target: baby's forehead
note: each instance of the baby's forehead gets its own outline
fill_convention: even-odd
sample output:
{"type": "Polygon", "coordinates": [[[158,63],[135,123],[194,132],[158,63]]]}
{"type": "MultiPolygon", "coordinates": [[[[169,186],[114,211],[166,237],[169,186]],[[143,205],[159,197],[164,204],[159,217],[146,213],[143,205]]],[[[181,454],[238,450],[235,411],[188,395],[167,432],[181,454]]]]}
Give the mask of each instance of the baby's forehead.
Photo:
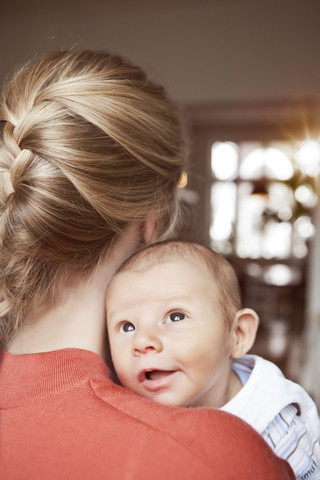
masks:
{"type": "Polygon", "coordinates": [[[137,259],[129,265],[127,265],[119,270],[119,272],[115,275],[128,274],[137,275],[149,273],[150,274],[156,274],[169,268],[170,269],[173,265],[176,269],[187,267],[200,269],[199,261],[197,265],[194,260],[191,256],[179,255],[173,252],[171,252],[161,256],[155,255],[155,256],[150,254],[141,258],[137,259]]]}
{"type": "Polygon", "coordinates": [[[116,273],[111,282],[112,289],[121,288],[120,286],[131,282],[133,287],[136,282],[145,281],[151,281],[164,282],[169,285],[180,283],[191,283],[202,277],[208,282],[216,284],[216,280],[208,268],[205,261],[189,254],[187,255],[179,255],[174,252],[170,252],[160,256],[148,255],[143,255],[143,258],[134,259],[135,261],[126,264],[116,273]]]}
{"type": "MultiPolygon", "coordinates": [[[[174,262],[178,264],[183,264],[186,262],[193,262],[195,259],[195,255],[188,250],[184,249],[180,251],[169,249],[159,250],[150,248],[148,251],[148,249],[139,253],[138,255],[133,257],[120,268],[119,273],[123,271],[134,271],[139,272],[144,270],[144,271],[159,267],[174,262]]],[[[201,263],[205,264],[204,260],[197,255],[196,254],[198,264],[201,263]]]]}

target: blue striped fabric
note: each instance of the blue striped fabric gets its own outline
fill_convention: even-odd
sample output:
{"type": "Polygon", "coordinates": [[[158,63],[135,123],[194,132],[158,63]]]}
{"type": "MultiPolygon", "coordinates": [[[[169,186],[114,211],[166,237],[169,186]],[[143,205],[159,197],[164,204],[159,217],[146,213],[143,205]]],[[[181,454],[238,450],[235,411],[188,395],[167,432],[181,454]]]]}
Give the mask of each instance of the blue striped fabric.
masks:
{"type": "Polygon", "coordinates": [[[273,420],[262,434],[263,437],[276,454],[282,458],[287,460],[290,464],[295,473],[297,479],[302,480],[320,480],[320,447],[319,440],[315,436],[299,418],[299,414],[297,406],[293,405],[288,405],[273,420]]]}

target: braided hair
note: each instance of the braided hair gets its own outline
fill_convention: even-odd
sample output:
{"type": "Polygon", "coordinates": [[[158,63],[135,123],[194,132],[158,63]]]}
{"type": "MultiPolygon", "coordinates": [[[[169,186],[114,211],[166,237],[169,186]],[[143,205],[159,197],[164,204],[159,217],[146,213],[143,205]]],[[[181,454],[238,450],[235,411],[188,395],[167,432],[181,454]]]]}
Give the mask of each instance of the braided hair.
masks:
{"type": "Polygon", "coordinates": [[[158,232],[160,236],[172,228],[178,215],[177,186],[187,156],[176,107],[167,97],[163,88],[150,81],[143,70],[118,56],[103,52],[70,50],[53,52],[26,65],[16,72],[4,87],[0,103],[0,333],[4,344],[30,313],[48,308],[58,300],[60,289],[75,277],[88,275],[106,255],[116,239],[133,220],[144,220],[150,211],[156,212],[158,232]]]}

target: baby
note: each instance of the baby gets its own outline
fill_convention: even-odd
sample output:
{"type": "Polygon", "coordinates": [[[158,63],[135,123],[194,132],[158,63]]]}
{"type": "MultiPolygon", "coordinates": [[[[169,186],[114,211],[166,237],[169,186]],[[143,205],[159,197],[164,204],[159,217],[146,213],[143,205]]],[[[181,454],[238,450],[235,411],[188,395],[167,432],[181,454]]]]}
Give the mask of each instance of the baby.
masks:
{"type": "Polygon", "coordinates": [[[254,342],[259,321],[257,314],[250,308],[241,308],[239,287],[235,272],[227,261],[209,248],[189,242],[168,241],[149,246],[136,253],[125,262],[112,280],[107,292],[107,313],[108,333],[113,364],[121,384],[138,394],[160,403],[174,406],[219,408],[242,418],[257,430],[280,457],[288,460],[298,479],[320,479],[320,425],[317,410],[314,403],[301,386],[286,379],[275,365],[257,356],[247,354],[254,342]]]}

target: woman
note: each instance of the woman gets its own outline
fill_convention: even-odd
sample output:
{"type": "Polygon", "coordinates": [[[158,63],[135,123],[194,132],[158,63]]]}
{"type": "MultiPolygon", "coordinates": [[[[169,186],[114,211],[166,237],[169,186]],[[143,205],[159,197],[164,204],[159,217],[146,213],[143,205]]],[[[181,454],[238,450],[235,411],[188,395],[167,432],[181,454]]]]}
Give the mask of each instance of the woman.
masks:
{"type": "Polygon", "coordinates": [[[1,320],[2,350],[0,367],[0,478],[70,478],[161,479],[194,478],[279,479],[294,478],[288,465],[277,458],[252,430],[237,419],[219,412],[200,410],[173,409],[153,404],[112,383],[109,372],[103,360],[106,356],[104,298],[107,284],[122,261],[141,245],[169,235],[178,219],[177,188],[185,161],[185,150],[179,120],[174,106],[167,98],[162,88],[152,83],[141,69],[118,57],[103,53],[87,51],[52,52],[22,68],[5,86],[1,102],[1,144],[0,149],[1,199],[1,320]]]}

